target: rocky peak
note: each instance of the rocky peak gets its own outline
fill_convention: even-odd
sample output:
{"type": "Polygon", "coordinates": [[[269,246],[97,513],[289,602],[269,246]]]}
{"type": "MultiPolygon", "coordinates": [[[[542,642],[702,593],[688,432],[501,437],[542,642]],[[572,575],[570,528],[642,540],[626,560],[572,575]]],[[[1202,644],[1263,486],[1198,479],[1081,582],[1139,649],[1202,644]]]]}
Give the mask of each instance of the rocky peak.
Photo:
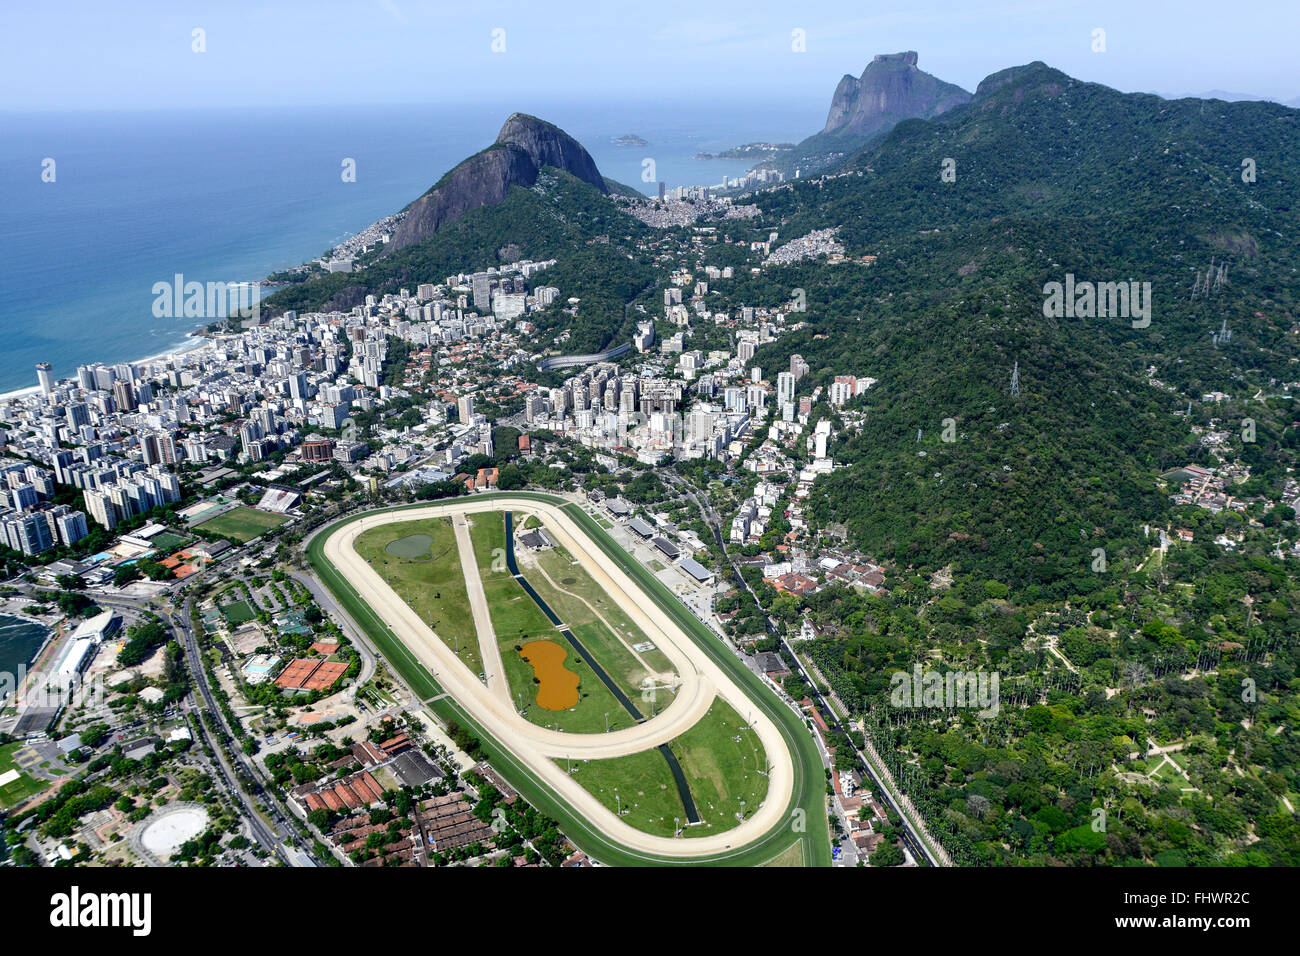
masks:
{"type": "Polygon", "coordinates": [[[511,115],[503,125],[496,140],[496,144],[516,146],[524,150],[538,167],[550,166],[564,170],[598,188],[603,192],[607,192],[603,179],[590,155],[577,141],[555,125],[530,115],[516,112],[511,115]]]}
{"type": "Polygon", "coordinates": [[[541,167],[548,166],[562,170],[606,193],[608,189],[592,158],[576,140],[554,125],[528,114],[514,113],[505,121],[493,145],[458,164],[431,189],[413,203],[385,249],[385,255],[416,243],[461,218],[472,209],[500,204],[506,199],[512,186],[530,187],[536,183],[541,167]]]}
{"type": "Polygon", "coordinates": [[[914,50],[898,53],[876,55],[858,79],[846,74],[836,87],[823,133],[869,135],[886,130],[905,118],[930,118],[970,99],[970,94],[955,85],[946,83],[918,68],[918,55],[914,50]]]}

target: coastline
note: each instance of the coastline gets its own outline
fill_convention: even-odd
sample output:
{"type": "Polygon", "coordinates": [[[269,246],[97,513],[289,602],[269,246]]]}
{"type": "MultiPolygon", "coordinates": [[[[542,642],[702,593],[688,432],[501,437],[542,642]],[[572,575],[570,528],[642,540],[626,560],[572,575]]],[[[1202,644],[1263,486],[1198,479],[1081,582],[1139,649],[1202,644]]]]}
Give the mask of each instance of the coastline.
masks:
{"type": "MultiPolygon", "coordinates": [[[[208,343],[202,327],[201,327],[186,333],[186,339],[169,349],[140,358],[122,361],[134,365],[139,365],[157,361],[196,350],[208,343]]],[[[40,391],[40,386],[36,385],[0,393],[0,403],[28,397],[40,391]]],[[[75,379],[76,373],[74,368],[73,375],[56,378],[56,383],[70,379],[75,379]]]]}
{"type": "MultiPolygon", "coordinates": [[[[16,677],[25,674],[28,679],[38,670],[37,664],[51,649],[62,633],[58,623],[63,619],[62,615],[52,616],[52,621],[46,621],[21,611],[12,609],[16,599],[6,599],[0,602],[0,621],[6,618],[39,628],[43,635],[39,645],[27,652],[26,659],[14,662],[6,661],[6,665],[13,664],[13,669],[10,673],[16,677]]],[[[0,688],[0,708],[12,705],[11,695],[19,698],[27,681],[23,681],[23,686],[15,686],[7,692],[0,688]]]]}

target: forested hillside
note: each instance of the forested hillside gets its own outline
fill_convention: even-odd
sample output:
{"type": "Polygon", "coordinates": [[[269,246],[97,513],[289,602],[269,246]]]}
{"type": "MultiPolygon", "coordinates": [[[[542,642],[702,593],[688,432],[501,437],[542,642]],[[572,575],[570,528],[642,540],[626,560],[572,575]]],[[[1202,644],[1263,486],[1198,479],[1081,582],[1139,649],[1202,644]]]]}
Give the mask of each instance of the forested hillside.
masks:
{"type": "Polygon", "coordinates": [[[848,406],[866,410],[865,426],[830,450],[844,467],[816,482],[808,510],[821,530],[843,523],[851,542],[888,563],[893,575],[888,596],[874,598],[833,586],[802,602],[820,634],[805,650],[958,862],[1294,865],[1300,862],[1300,756],[1294,743],[1300,610],[1295,513],[1282,499],[1300,444],[1289,382],[1300,380],[1297,340],[1300,113],[1271,104],[1176,101],[1120,93],[1033,64],[989,77],[972,101],[930,122],[908,121],[819,181],[779,187],[754,198],[783,240],[835,226],[847,260],[771,268],[736,282],[738,300],[806,291],[807,326],[760,350],[754,361],[772,371],[800,352],[814,369],[801,394],[844,373],[880,379],[848,406]],[[999,713],[890,706],[891,677],[918,664],[944,672],[994,671],[1002,679],[999,713]],[[1044,286],[1069,274],[1081,281],[1151,283],[1151,318],[1045,316],[1044,286]],[[1228,487],[1245,507],[1217,512],[1174,502],[1177,466],[1229,467],[1228,487]],[[1156,528],[1187,535],[1164,552],[1156,528]]]}
{"type": "MultiPolygon", "coordinates": [[[[987,79],[974,100],[931,122],[908,121],[844,167],[845,176],[764,192],[756,199],[785,237],[837,225],[849,256],[874,255],[877,262],[790,267],[763,273],[762,282],[806,289],[809,326],[756,357],[767,368],[781,367],[793,351],[805,355],[822,382],[842,373],[868,374],[882,381],[863,398],[873,425],[835,451],[839,459],[862,464],[827,478],[821,516],[845,521],[861,545],[912,564],[976,566],[1014,586],[1064,593],[1064,579],[1086,573],[1094,547],[1127,552],[1139,525],[1163,516],[1168,499],[1156,492],[1155,475],[1175,465],[1202,460],[1184,416],[1186,401],[1248,375],[1258,381],[1296,379],[1296,216],[1291,204],[1300,185],[1300,113],[1270,104],[1158,100],[1085,84],[1038,64],[987,79]],[[1043,316],[1043,286],[1070,273],[1082,280],[1151,283],[1152,319],[1146,328],[1122,318],[1050,318],[1043,316]],[[1213,259],[1230,266],[1220,291],[1192,300],[1192,285],[1213,259]],[[1241,160],[1248,155],[1258,164],[1258,181],[1243,184],[1241,160]],[[1210,339],[1226,319],[1232,343],[1218,348],[1210,339]],[[956,181],[940,180],[944,158],[955,159],[956,181]],[[945,418],[955,419],[956,441],[941,440],[945,418]],[[1020,396],[1010,396],[1011,370],[1019,364],[1020,396]]],[[[1285,409],[1265,406],[1254,416],[1265,423],[1250,453],[1279,493],[1287,446],[1285,409]]]]}

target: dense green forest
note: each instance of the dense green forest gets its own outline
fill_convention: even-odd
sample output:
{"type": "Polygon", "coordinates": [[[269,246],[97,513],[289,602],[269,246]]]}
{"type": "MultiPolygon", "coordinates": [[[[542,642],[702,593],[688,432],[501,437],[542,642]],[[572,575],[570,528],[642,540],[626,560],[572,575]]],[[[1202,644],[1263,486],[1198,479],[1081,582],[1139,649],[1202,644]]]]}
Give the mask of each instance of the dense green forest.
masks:
{"type": "MultiPolygon", "coordinates": [[[[836,448],[835,458],[858,466],[827,477],[812,510],[819,519],[844,521],[860,545],[908,564],[982,568],[1015,587],[1067,594],[1063,580],[1085,571],[1093,548],[1128,553],[1141,524],[1165,518],[1167,500],[1154,478],[1174,465],[1205,461],[1189,428],[1227,410],[1201,407],[1201,394],[1250,378],[1257,386],[1296,377],[1296,192],[1300,185],[1300,120],[1295,111],[1262,103],[1175,101],[1121,94],[1038,65],[1009,73],[1004,84],[932,122],[908,121],[843,167],[849,175],[762,193],[754,199],[787,237],[836,224],[849,255],[875,254],[875,265],[808,263],[739,277],[731,294],[740,300],[770,300],[802,287],[808,300],[807,327],[761,350],[754,361],[767,369],[784,367],[793,352],[804,354],[821,384],[838,374],[869,374],[882,382],[858,400],[871,425],[836,448]],[[1046,318],[1042,287],[1070,272],[1082,280],[1151,282],[1153,306],[1149,328],[1121,318],[1046,318]],[[1192,301],[1192,284],[1213,258],[1232,267],[1222,291],[1192,301]],[[1241,159],[1249,154],[1261,171],[1255,183],[1241,182],[1241,159]],[[956,157],[956,183],[939,179],[943,158],[956,157]],[[1232,342],[1219,348],[1209,338],[1227,320],[1232,342]],[[942,441],[942,422],[955,421],[957,440],[942,441]],[[1020,396],[1010,396],[1011,370],[1019,366],[1020,396]],[[1192,419],[1174,416],[1194,400],[1192,419]],[[1148,383],[1151,367],[1164,388],[1148,383]]],[[[1266,479],[1260,492],[1276,496],[1297,443],[1289,402],[1260,402],[1237,408],[1261,423],[1256,442],[1242,453],[1266,479]]]]}
{"type": "Polygon", "coordinates": [[[1296,409],[1280,383],[1296,380],[1298,113],[1268,104],[1161,100],[1084,84],[1038,64],[989,78],[976,99],[933,122],[909,121],[843,164],[836,177],[760,193],[766,224],[789,238],[834,225],[851,261],[806,263],[739,276],[729,294],[737,301],[778,301],[803,288],[808,302],[805,328],[761,349],[754,362],[778,370],[799,352],[813,367],[802,394],[840,374],[872,375],[881,381],[848,407],[866,412],[862,431],[842,433],[830,452],[844,467],[817,482],[807,512],[819,528],[842,521],[854,543],[886,562],[893,573],[889,595],[877,599],[834,587],[803,600],[823,634],[806,651],[955,859],[963,863],[1295,865],[1300,862],[1300,763],[1294,742],[1300,562],[1273,553],[1297,539],[1293,509],[1278,504],[1297,457],[1296,409]],[[891,677],[918,664],[944,672],[995,672],[1001,677],[1001,708],[992,719],[967,710],[891,706],[891,677]],[[1137,329],[1127,318],[1046,318],[1043,286],[1068,274],[1082,280],[1151,282],[1152,321],[1137,329]],[[1234,493],[1255,499],[1241,514],[1174,506],[1160,475],[1181,464],[1224,465],[1238,459],[1252,474],[1234,493]],[[1196,537],[1161,554],[1147,526],[1189,528],[1196,537]],[[1212,261],[1229,269],[1220,289],[1193,298],[1190,293],[1212,261]],[[1201,438],[1212,427],[1227,437],[1212,451],[1201,438]],[[956,182],[939,178],[945,157],[956,160],[956,182]],[[1257,180],[1242,180],[1246,158],[1255,160],[1257,180]],[[1231,341],[1210,338],[1226,321],[1231,341]]]}

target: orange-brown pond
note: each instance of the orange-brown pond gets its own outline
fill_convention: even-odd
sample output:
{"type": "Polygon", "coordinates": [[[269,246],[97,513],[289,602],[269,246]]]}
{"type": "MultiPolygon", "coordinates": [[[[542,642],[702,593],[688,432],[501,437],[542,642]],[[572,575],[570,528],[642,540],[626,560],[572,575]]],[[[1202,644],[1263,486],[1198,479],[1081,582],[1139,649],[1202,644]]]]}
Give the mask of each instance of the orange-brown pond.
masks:
{"type": "Polygon", "coordinates": [[[537,640],[525,644],[519,652],[522,657],[529,662],[539,683],[536,701],[541,707],[551,710],[564,710],[575,706],[579,700],[579,675],[564,666],[567,653],[566,649],[553,641],[537,640]]]}

